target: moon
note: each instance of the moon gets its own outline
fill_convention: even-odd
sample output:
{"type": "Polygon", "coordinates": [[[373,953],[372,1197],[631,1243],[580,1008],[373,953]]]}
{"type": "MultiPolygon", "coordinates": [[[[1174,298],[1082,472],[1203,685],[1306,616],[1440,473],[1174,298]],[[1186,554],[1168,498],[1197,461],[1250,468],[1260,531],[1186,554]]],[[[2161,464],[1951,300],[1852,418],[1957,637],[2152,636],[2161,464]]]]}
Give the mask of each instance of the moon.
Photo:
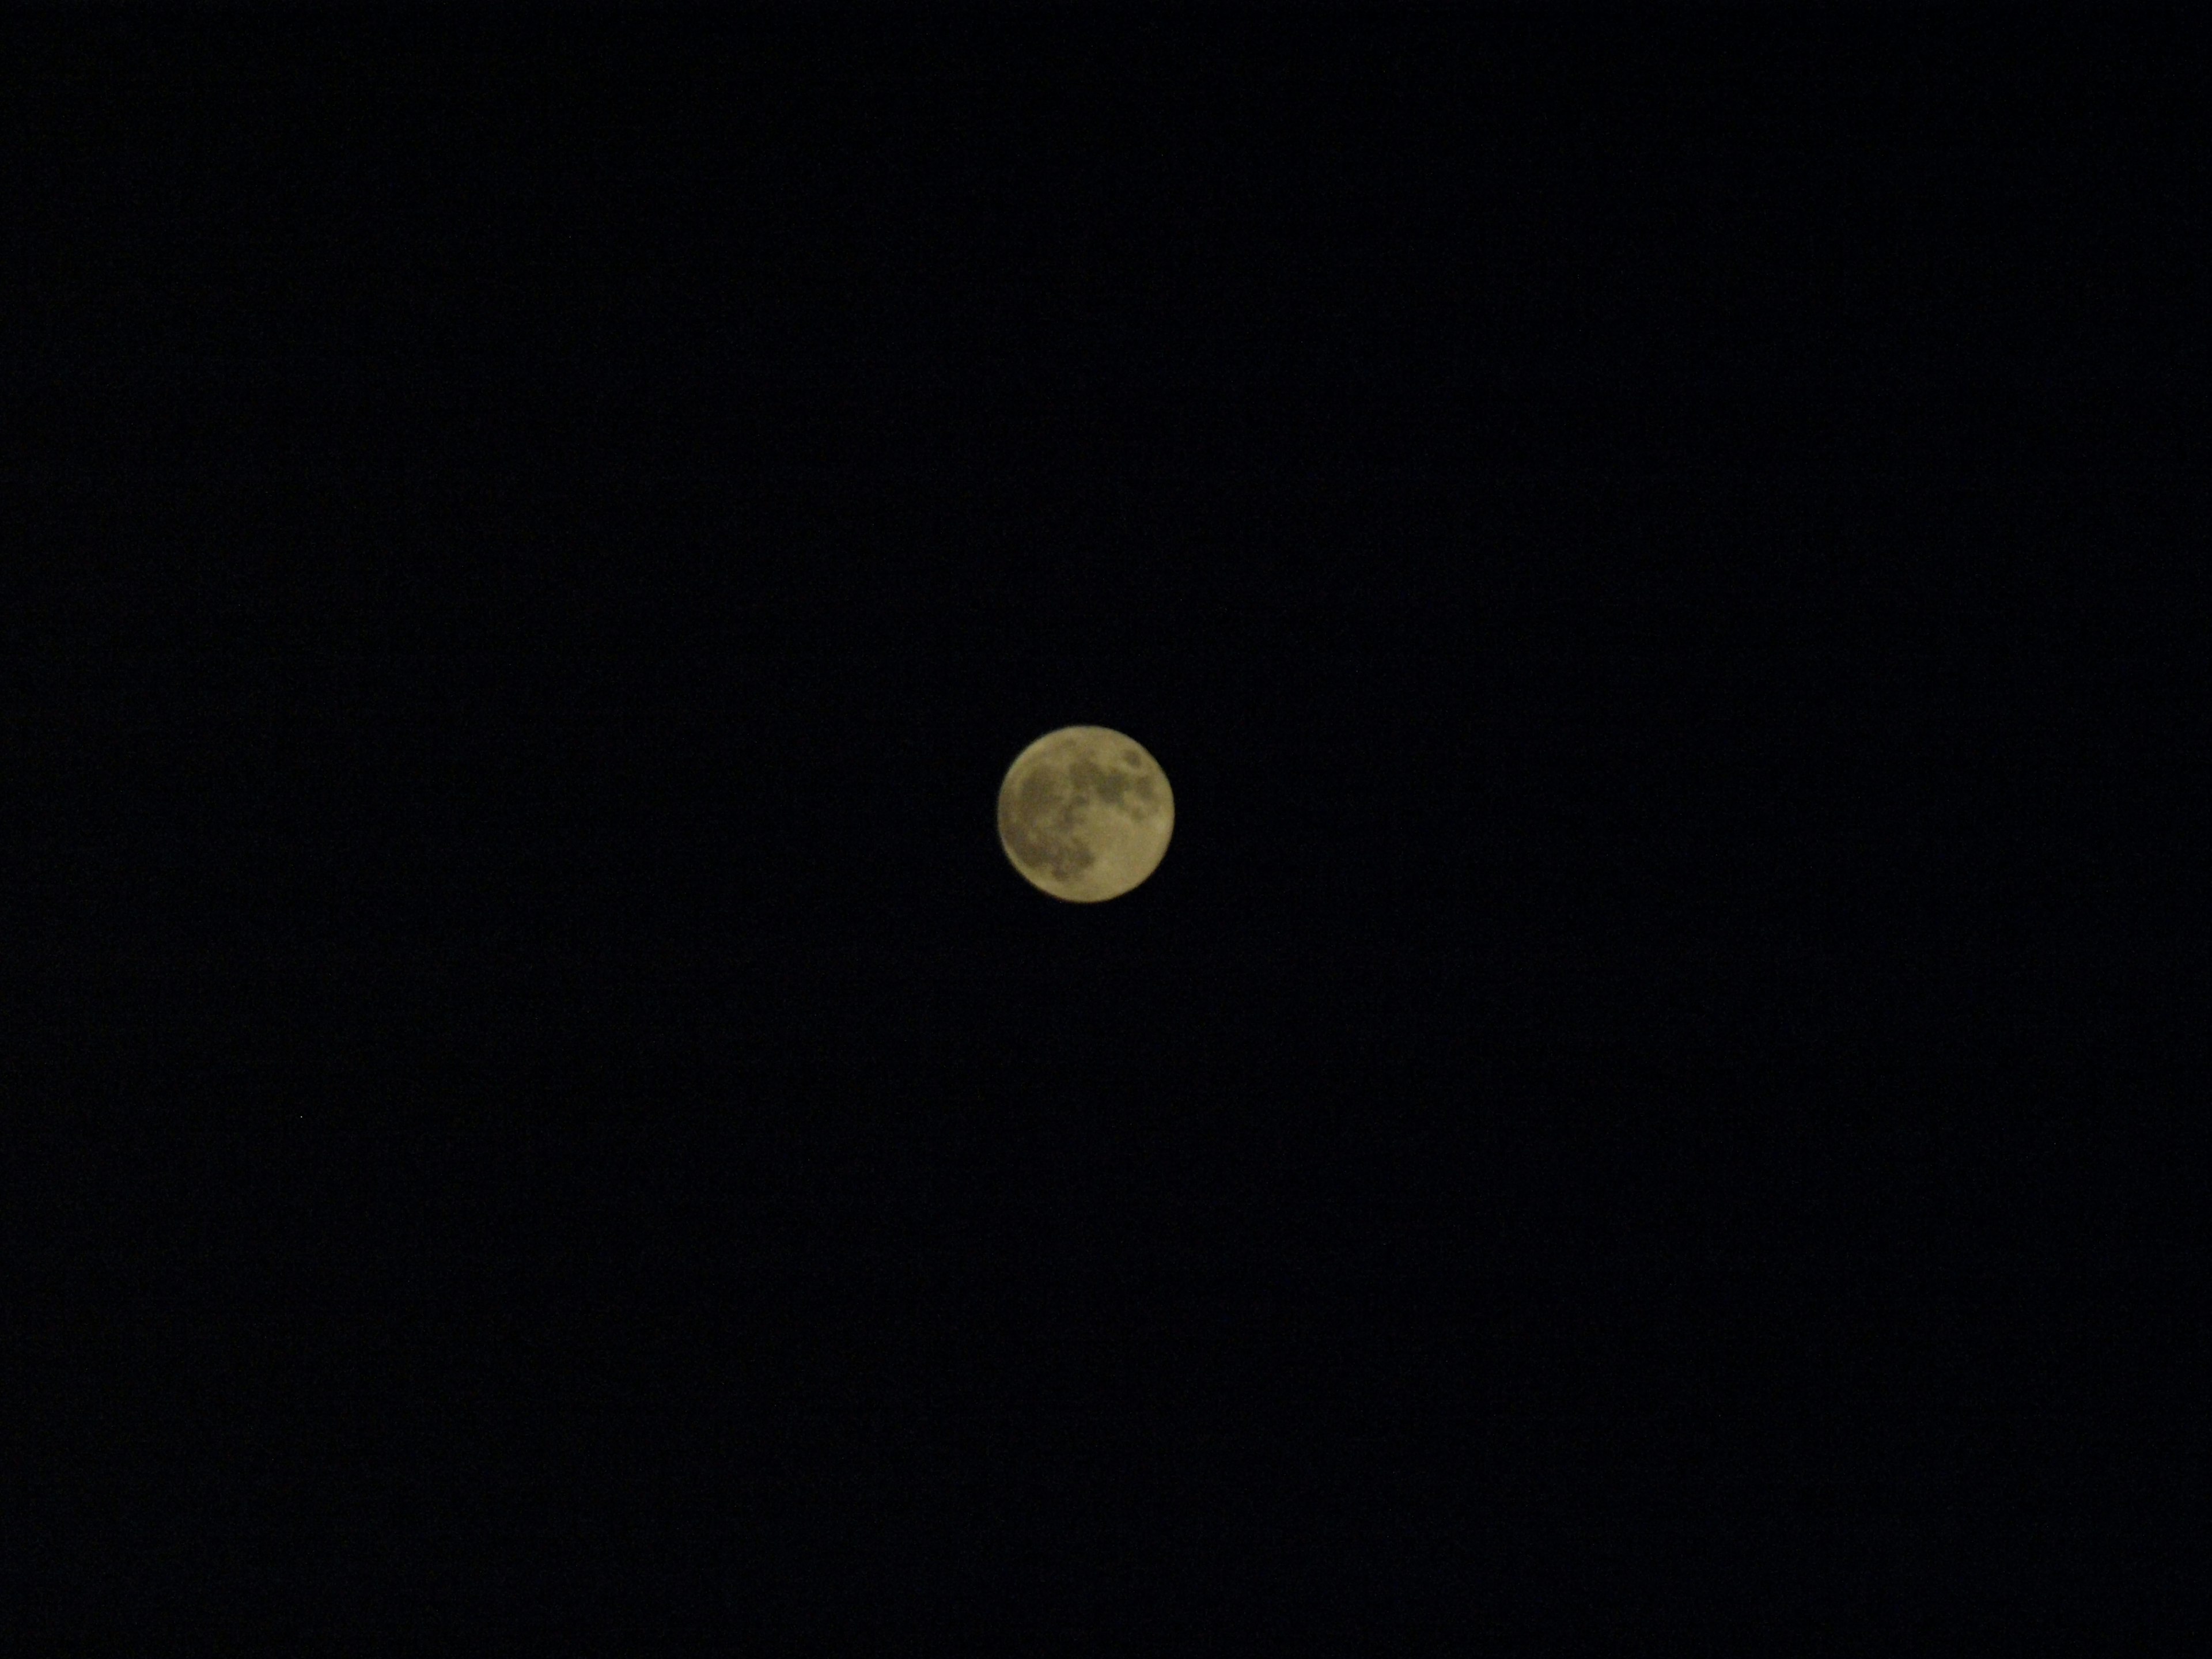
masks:
{"type": "Polygon", "coordinates": [[[1002,781],[998,799],[998,824],[1002,848],[1017,872],[1042,893],[1072,902],[1097,902],[1125,895],[1147,879],[1164,858],[1173,829],[1174,801],[1168,781],[1152,756],[1133,738],[1105,726],[1078,726],[1060,728],[1037,738],[1017,757],[1002,781]]]}

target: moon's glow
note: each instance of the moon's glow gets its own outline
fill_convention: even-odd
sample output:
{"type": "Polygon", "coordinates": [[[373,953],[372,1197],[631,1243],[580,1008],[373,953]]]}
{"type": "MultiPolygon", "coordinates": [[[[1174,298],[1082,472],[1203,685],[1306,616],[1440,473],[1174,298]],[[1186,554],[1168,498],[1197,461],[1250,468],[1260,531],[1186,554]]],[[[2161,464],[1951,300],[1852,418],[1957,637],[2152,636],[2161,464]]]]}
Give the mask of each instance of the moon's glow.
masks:
{"type": "Polygon", "coordinates": [[[1116,897],[1144,882],[1161,861],[1172,832],[1173,794],[1156,761],[1133,740],[1106,727],[1071,726],[1048,734],[1029,745],[1010,767],[999,793],[998,818],[1002,847],[1018,872],[1041,890],[1059,898],[1086,903],[1116,897]]]}

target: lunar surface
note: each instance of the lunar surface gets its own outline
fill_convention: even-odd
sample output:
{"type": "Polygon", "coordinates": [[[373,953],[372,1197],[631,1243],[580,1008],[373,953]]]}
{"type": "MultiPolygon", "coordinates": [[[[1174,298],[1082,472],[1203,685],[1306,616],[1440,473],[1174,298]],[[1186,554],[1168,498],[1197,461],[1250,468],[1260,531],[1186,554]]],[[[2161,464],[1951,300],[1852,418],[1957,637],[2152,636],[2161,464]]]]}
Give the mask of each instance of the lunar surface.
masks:
{"type": "Polygon", "coordinates": [[[1144,882],[1161,863],[1172,831],[1175,803],[1167,780],[1152,757],[1133,739],[1107,727],[1080,726],[1059,729],[1034,741],[1016,758],[1002,781],[997,805],[1001,844],[1016,870],[1041,891],[1066,901],[1091,903],[1121,896],[1144,882]]]}

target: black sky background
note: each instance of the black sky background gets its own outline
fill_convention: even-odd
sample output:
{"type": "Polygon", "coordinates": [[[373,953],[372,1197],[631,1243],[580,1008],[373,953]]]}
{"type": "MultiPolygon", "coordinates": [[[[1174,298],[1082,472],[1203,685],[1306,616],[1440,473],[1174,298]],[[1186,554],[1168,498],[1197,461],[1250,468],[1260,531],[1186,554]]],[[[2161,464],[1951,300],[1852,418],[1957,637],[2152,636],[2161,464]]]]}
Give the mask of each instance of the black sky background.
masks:
{"type": "Polygon", "coordinates": [[[4,86],[7,573],[0,578],[0,1087],[43,1138],[8,1164],[15,1448],[37,1453],[15,1601],[45,1638],[159,1625],[185,1647],[280,1575],[289,1638],[373,1652],[431,1620],[495,1642],[596,1638],[714,1652],[764,1614],[797,1634],[957,1628],[1042,1650],[1218,1650],[1239,1631],[1420,1644],[1755,1627],[2151,1629],[2203,1536],[2157,1522],[2203,1442],[2182,1410],[2202,1270],[2178,1063],[2203,1056],[2203,611],[2188,598],[2205,483],[2202,157],[2180,141],[2204,66],[2164,27],[1504,15],[1482,25],[1332,19],[710,21],[661,13],[493,18],[92,15],[10,27],[4,86]],[[1012,875],[992,825],[1002,769],[1039,732],[1081,721],[1131,732],[1175,783],[1177,836],[1153,879],[1109,906],[1056,906],[1012,875]]]}

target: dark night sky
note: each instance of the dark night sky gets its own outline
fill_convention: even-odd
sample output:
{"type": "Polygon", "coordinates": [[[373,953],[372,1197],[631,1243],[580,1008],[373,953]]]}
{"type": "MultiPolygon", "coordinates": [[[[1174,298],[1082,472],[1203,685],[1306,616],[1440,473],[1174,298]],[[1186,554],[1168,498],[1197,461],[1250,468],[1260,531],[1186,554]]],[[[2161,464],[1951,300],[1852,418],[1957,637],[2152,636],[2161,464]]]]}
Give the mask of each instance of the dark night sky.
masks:
{"type": "Polygon", "coordinates": [[[2204,161],[2179,138],[2203,66],[2156,27],[1869,26],[1678,12],[1668,21],[988,23],[295,18],[220,11],[11,24],[0,54],[6,536],[0,608],[0,1089],[64,1123],[7,1178],[38,1288],[9,1331],[45,1400],[13,1433],[71,1449],[35,1487],[76,1573],[144,1585],[103,1618],[207,1619],[259,1548],[298,1549],[296,1631],[456,1618],[710,1651],[750,1614],[981,1621],[1034,1601],[1023,1639],[1084,1652],[1132,1616],[1438,1642],[1677,1628],[1748,1590],[1777,1633],[1851,1608],[1891,1634],[2003,1624],[1972,1570],[2033,1569],[2045,1620],[2145,1620],[2183,1540],[2142,1531],[2179,1458],[2178,1310],[2203,1264],[2178,1182],[2175,1059],[2203,1048],[2204,617],[2179,579],[2205,508],[2204,161]],[[1153,880],[1109,906],[1055,906],[1012,874],[991,818],[1000,774],[1030,738],[1079,721],[1137,735],[1175,782],[1177,837],[1153,880]],[[170,1522],[147,1569],[90,1517],[147,1491],[170,1522]],[[2149,1574],[2125,1597],[2074,1561],[2094,1535],[2149,1574]]]}

